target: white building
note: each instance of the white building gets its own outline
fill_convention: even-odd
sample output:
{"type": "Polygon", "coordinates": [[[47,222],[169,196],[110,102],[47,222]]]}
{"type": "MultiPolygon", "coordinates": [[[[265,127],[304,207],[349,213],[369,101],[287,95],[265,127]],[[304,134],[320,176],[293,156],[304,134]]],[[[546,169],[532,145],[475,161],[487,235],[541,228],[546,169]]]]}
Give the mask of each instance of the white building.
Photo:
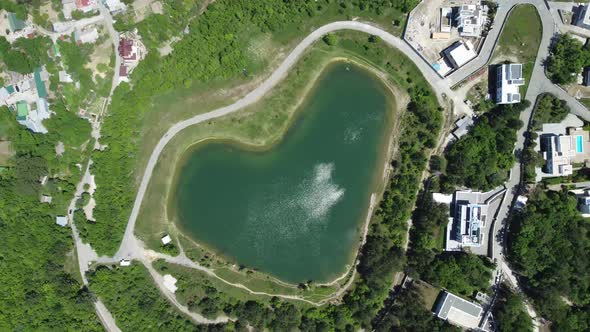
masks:
{"type": "Polygon", "coordinates": [[[482,32],[487,22],[488,8],[486,5],[482,5],[480,2],[476,4],[467,4],[459,7],[455,19],[461,37],[473,37],[477,38],[481,37],[482,32]]]}
{"type": "Polygon", "coordinates": [[[474,330],[478,329],[483,317],[483,308],[478,304],[470,302],[444,290],[444,292],[442,296],[436,305],[435,312],[438,318],[445,320],[454,325],[460,326],[465,329],[474,330]]]}
{"type": "Polygon", "coordinates": [[[172,242],[171,238],[168,234],[163,237],[162,237],[161,241],[163,245],[166,245],[172,242]]]}
{"type": "Polygon", "coordinates": [[[550,176],[567,176],[573,174],[573,163],[579,163],[584,162],[590,158],[590,142],[589,133],[581,128],[568,128],[568,135],[550,135],[546,134],[542,136],[542,143],[541,145],[543,157],[546,162],[543,171],[550,176]]]}
{"type": "Polygon", "coordinates": [[[63,216],[57,216],[56,219],[56,224],[60,226],[64,227],[68,225],[68,222],[67,217],[63,216]]]}
{"type": "Polygon", "coordinates": [[[456,191],[454,197],[454,216],[449,219],[446,231],[446,239],[445,250],[450,251],[458,251],[465,247],[480,247],[483,245],[489,205],[482,201],[483,193],[467,191],[456,191]]]}
{"type": "Polygon", "coordinates": [[[121,258],[120,265],[120,266],[125,267],[129,266],[131,265],[131,261],[130,260],[122,259],[121,258]]]}
{"type": "Polygon", "coordinates": [[[58,76],[59,74],[59,82],[64,83],[72,83],[73,81],[73,80],[70,74],[69,75],[66,71],[62,70],[63,71],[59,71],[58,76]]]}
{"type": "Polygon", "coordinates": [[[581,27],[586,29],[590,29],[590,12],[589,7],[590,5],[582,5],[579,12],[578,18],[576,24],[577,25],[581,27]]]}
{"type": "Polygon", "coordinates": [[[462,66],[477,56],[477,55],[471,42],[469,41],[458,41],[450,46],[444,50],[443,49],[443,53],[448,62],[456,69],[462,66]]]}
{"type": "Polygon", "coordinates": [[[103,2],[107,8],[108,8],[111,13],[117,13],[125,11],[127,9],[126,5],[119,0],[104,0],[103,2]]]}
{"type": "Polygon", "coordinates": [[[91,29],[80,30],[76,29],[74,33],[74,38],[76,42],[76,43],[81,44],[91,43],[95,43],[99,36],[98,32],[96,28],[89,28],[91,29]]]}
{"type": "Polygon", "coordinates": [[[521,102],[521,97],[519,87],[525,84],[525,81],[523,77],[522,64],[504,64],[497,67],[497,73],[496,104],[512,104],[521,102]]]}

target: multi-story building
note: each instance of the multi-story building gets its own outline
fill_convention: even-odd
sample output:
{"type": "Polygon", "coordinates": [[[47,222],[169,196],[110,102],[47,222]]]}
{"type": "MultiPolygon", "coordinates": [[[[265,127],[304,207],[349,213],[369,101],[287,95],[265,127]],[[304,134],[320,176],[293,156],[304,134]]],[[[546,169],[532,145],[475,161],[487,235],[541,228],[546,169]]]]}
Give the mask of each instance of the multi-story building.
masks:
{"type": "Polygon", "coordinates": [[[473,37],[477,38],[481,37],[483,31],[488,19],[488,8],[486,5],[482,5],[480,1],[474,4],[466,4],[458,7],[457,13],[455,17],[456,24],[459,30],[460,37],[473,37]]]}
{"type": "Polygon", "coordinates": [[[523,77],[522,64],[503,64],[498,66],[497,73],[496,104],[512,104],[521,102],[521,97],[519,87],[525,84],[525,81],[523,77]]]}

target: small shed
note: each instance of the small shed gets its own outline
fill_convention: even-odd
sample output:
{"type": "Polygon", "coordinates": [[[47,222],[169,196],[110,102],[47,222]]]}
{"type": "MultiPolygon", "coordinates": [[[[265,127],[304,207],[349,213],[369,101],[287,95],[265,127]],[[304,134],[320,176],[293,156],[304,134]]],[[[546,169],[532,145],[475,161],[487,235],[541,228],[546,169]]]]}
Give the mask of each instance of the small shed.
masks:
{"type": "Polygon", "coordinates": [[[40,199],[41,204],[42,203],[46,203],[50,204],[52,201],[52,197],[47,195],[42,195],[40,199]]]}
{"type": "Polygon", "coordinates": [[[61,226],[64,227],[68,225],[68,222],[67,217],[63,216],[57,216],[56,219],[56,224],[61,226]]]}
{"type": "Polygon", "coordinates": [[[172,242],[171,238],[168,234],[163,237],[162,237],[161,241],[163,245],[166,245],[172,242]]]}
{"type": "Polygon", "coordinates": [[[120,266],[125,267],[129,266],[131,265],[131,261],[130,260],[122,259],[120,262],[120,266]]]}

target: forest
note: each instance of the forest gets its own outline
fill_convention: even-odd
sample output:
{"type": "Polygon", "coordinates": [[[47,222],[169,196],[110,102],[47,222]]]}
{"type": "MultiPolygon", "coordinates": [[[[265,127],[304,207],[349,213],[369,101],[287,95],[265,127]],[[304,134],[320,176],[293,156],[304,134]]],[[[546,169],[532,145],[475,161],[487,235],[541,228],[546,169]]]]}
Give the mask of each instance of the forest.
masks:
{"type": "Polygon", "coordinates": [[[74,164],[80,162],[84,155],[71,147],[80,145],[79,134],[89,133],[90,127],[87,122],[66,111],[57,104],[53,108],[58,113],[45,123],[49,129],[66,127],[70,130],[52,131],[48,135],[34,134],[16,122],[13,114],[5,107],[0,107],[0,139],[11,141],[14,152],[10,166],[0,171],[0,238],[3,244],[0,248],[0,292],[2,296],[0,303],[0,331],[59,330],[102,331],[102,327],[95,314],[93,304],[93,296],[87,288],[82,287],[76,262],[73,258],[73,241],[70,228],[61,228],[55,224],[55,216],[65,214],[67,204],[74,194],[74,187],[80,176],[74,164]],[[59,158],[55,153],[55,146],[59,140],[67,144],[66,152],[59,158]],[[53,201],[49,204],[42,204],[39,200],[41,194],[52,195],[53,201]],[[50,178],[46,185],[42,186],[39,179],[47,174],[50,178]]]}
{"type": "Polygon", "coordinates": [[[513,152],[517,131],[523,124],[519,117],[521,111],[531,104],[527,101],[513,105],[499,105],[477,118],[474,125],[467,134],[451,145],[445,155],[448,163],[443,188],[447,191],[457,186],[467,187],[476,190],[487,191],[504,183],[515,160],[513,152]]]}
{"type": "Polygon", "coordinates": [[[523,211],[515,214],[511,223],[508,246],[509,258],[522,278],[523,284],[526,292],[542,315],[553,322],[553,331],[587,331],[590,327],[590,263],[588,255],[580,254],[590,252],[590,223],[582,217],[577,209],[576,197],[566,191],[558,192],[537,190],[531,197],[523,211]]]}

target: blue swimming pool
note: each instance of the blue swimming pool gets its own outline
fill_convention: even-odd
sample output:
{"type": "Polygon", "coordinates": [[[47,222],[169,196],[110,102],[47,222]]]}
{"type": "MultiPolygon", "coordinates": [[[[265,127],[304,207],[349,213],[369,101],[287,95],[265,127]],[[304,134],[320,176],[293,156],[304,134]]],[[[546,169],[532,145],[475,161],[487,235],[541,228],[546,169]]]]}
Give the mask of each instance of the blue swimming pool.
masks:
{"type": "Polygon", "coordinates": [[[583,136],[579,135],[577,136],[576,137],[576,152],[579,153],[583,153],[583,136]]]}

